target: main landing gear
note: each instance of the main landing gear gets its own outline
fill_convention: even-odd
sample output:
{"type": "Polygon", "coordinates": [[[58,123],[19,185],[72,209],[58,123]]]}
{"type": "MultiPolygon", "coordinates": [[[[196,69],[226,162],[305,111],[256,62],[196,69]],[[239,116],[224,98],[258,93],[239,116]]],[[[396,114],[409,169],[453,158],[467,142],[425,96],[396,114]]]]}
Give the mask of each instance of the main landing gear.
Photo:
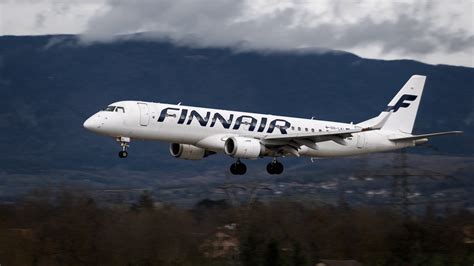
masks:
{"type": "MultiPolygon", "coordinates": [[[[273,161],[268,164],[267,167],[267,172],[272,175],[278,175],[282,173],[284,169],[284,168],[283,164],[279,162],[275,159],[273,159],[273,161]]],[[[246,172],[247,168],[245,164],[240,161],[240,159],[238,159],[235,163],[231,164],[230,168],[230,172],[234,175],[244,175],[246,172]]]]}
{"type": "Polygon", "coordinates": [[[122,158],[126,158],[128,157],[128,153],[127,150],[129,146],[130,140],[130,138],[126,137],[120,137],[115,140],[118,142],[119,142],[122,149],[118,154],[119,157],[122,158]]]}
{"type": "Polygon", "coordinates": [[[272,175],[275,174],[281,174],[283,172],[284,168],[283,164],[279,162],[275,159],[273,159],[273,161],[267,165],[267,172],[272,175]]]}
{"type": "Polygon", "coordinates": [[[245,164],[240,161],[240,159],[237,160],[237,161],[230,166],[230,170],[233,175],[244,175],[246,172],[247,168],[245,164]]]}

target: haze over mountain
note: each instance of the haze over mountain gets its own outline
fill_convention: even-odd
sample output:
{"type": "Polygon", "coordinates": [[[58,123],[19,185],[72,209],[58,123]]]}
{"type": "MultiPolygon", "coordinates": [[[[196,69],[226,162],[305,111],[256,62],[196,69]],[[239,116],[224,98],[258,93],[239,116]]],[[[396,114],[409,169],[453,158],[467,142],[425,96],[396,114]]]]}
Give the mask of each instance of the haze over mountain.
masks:
{"type": "MultiPolygon", "coordinates": [[[[108,43],[83,45],[74,36],[58,35],[54,36],[17,37],[7,36],[0,37],[0,105],[0,147],[3,152],[0,156],[0,168],[4,177],[24,173],[50,173],[56,171],[75,171],[74,176],[81,180],[91,172],[80,174],[85,168],[111,172],[129,171],[149,171],[154,174],[162,172],[175,178],[197,176],[196,171],[209,168],[216,172],[226,172],[231,160],[221,155],[198,162],[180,161],[170,157],[166,144],[132,142],[129,159],[123,161],[116,158],[119,147],[113,140],[94,135],[82,128],[83,121],[89,116],[114,101],[129,99],[170,103],[182,102],[188,105],[305,117],[346,122],[359,122],[375,116],[380,112],[411,75],[419,74],[428,76],[415,128],[416,134],[448,130],[464,130],[464,135],[433,139],[431,143],[444,155],[471,158],[474,154],[474,68],[430,65],[408,60],[385,61],[364,59],[349,53],[337,51],[301,51],[296,53],[238,52],[231,49],[194,48],[177,46],[165,41],[125,40],[108,43]]],[[[426,154],[432,151],[419,147],[411,152],[426,154]]],[[[262,172],[267,161],[257,160],[262,172]]],[[[143,184],[147,184],[147,177],[143,177],[143,184]]],[[[4,179],[3,186],[8,187],[8,182],[4,179]]]]}

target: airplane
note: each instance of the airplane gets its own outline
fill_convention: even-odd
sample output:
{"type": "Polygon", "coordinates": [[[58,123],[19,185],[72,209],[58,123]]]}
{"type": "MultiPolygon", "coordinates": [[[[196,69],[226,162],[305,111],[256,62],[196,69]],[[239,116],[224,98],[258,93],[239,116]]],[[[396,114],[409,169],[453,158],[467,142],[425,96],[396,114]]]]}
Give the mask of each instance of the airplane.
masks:
{"type": "Polygon", "coordinates": [[[248,167],[240,160],[273,157],[266,167],[268,174],[282,174],[284,167],[276,158],[291,156],[306,156],[311,158],[348,156],[401,149],[426,143],[430,137],[464,133],[460,131],[453,131],[414,135],[412,133],[426,78],[421,75],[413,75],[390,102],[385,110],[375,117],[357,124],[336,122],[281,116],[224,110],[171,104],[137,101],[125,101],[115,102],[88,118],[83,125],[86,129],[99,134],[115,138],[121,147],[119,158],[126,158],[131,140],[151,140],[169,142],[171,155],[177,158],[189,160],[200,160],[216,153],[223,153],[234,158],[235,162],[230,165],[230,172],[235,175],[244,175],[248,167]]]}

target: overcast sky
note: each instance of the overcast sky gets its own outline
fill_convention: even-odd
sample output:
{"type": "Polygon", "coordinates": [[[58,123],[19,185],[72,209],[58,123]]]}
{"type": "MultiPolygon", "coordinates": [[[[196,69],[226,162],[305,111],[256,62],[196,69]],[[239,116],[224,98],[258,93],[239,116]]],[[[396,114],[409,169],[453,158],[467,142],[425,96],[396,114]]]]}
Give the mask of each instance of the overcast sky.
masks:
{"type": "Polygon", "coordinates": [[[159,40],[165,38],[170,39],[179,44],[203,47],[235,47],[239,49],[278,50],[290,50],[320,48],[325,48],[349,51],[364,57],[382,59],[413,59],[432,64],[460,65],[474,67],[474,0],[417,0],[407,1],[363,0],[295,0],[291,1],[275,0],[173,0],[166,1],[154,0],[0,0],[0,35],[35,35],[64,33],[79,34],[84,42],[103,42],[114,41],[117,35],[128,33],[143,32],[146,38],[159,40]]]}

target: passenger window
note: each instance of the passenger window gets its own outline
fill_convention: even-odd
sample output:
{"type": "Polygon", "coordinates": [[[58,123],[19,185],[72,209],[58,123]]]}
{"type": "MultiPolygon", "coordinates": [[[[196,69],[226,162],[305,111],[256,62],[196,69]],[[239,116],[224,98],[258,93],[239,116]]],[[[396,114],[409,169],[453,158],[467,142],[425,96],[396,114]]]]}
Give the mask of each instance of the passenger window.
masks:
{"type": "Polygon", "coordinates": [[[295,130],[295,127],[293,126],[290,128],[293,130],[295,130]]]}
{"type": "Polygon", "coordinates": [[[308,132],[308,128],[305,128],[305,131],[308,132]]]}
{"type": "Polygon", "coordinates": [[[125,113],[124,107],[117,107],[115,111],[118,112],[125,113]]]}
{"type": "Polygon", "coordinates": [[[298,131],[301,131],[301,127],[298,127],[298,131]]]}
{"type": "Polygon", "coordinates": [[[313,129],[312,127],[311,132],[313,132],[314,134],[315,130],[314,127],[313,129]]]}

